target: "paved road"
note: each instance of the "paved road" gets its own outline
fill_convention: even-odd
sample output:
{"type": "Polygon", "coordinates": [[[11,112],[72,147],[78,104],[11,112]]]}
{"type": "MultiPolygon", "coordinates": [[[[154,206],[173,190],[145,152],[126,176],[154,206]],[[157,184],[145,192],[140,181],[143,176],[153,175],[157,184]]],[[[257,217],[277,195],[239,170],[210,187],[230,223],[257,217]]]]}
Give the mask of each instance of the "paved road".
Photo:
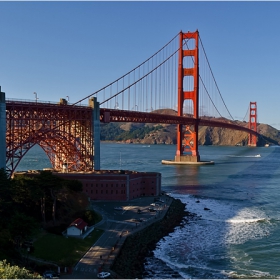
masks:
{"type": "MultiPolygon", "coordinates": [[[[77,264],[74,268],[72,274],[62,276],[62,278],[81,279],[97,279],[97,273],[101,271],[110,271],[110,267],[114,260],[127,236],[163,217],[172,200],[169,196],[162,196],[161,199],[164,202],[159,206],[154,206],[159,211],[155,212],[149,212],[150,204],[154,203],[154,197],[144,197],[127,202],[92,202],[92,208],[100,213],[103,217],[102,222],[97,225],[95,229],[101,229],[105,231],[102,235],[77,264]],[[115,210],[115,207],[123,207],[122,211],[115,210]],[[141,222],[137,221],[140,217],[143,221],[141,222]],[[138,215],[138,208],[142,212],[138,215]]],[[[112,276],[117,277],[117,274],[112,276]]]]}

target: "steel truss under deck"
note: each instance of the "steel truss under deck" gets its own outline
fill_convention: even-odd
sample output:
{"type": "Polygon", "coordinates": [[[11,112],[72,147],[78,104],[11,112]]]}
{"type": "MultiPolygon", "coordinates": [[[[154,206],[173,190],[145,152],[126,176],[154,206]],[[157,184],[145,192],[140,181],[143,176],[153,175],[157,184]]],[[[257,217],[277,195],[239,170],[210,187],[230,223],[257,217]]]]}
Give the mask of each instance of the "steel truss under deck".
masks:
{"type": "Polygon", "coordinates": [[[39,145],[45,152],[49,158],[53,168],[60,171],[66,168],[70,171],[84,171],[93,170],[94,145],[93,141],[93,108],[84,106],[71,106],[64,102],[57,104],[33,102],[13,101],[6,101],[6,167],[8,172],[12,174],[23,157],[35,144],[39,145]]]}

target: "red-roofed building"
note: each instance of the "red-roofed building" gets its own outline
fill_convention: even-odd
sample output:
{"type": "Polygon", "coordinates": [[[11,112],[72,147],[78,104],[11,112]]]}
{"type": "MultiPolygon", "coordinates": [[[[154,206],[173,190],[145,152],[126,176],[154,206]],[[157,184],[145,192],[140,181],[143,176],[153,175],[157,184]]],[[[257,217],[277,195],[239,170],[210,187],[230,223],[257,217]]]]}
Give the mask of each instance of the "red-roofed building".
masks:
{"type": "Polygon", "coordinates": [[[87,229],[88,224],[82,219],[80,218],[78,218],[69,225],[67,229],[67,235],[72,236],[79,236],[83,234],[87,229]]]}

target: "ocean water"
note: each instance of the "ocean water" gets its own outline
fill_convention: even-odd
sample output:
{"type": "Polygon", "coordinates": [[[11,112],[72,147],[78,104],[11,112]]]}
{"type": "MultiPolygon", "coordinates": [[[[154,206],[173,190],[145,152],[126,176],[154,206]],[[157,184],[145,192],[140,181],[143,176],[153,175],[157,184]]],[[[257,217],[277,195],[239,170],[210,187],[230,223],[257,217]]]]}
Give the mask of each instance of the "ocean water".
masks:
{"type": "MultiPolygon", "coordinates": [[[[145,279],[163,278],[188,278],[199,279],[240,278],[280,278],[280,147],[227,147],[205,146],[199,147],[200,155],[202,160],[212,160],[216,164],[205,166],[189,166],[161,165],[161,159],[174,159],[176,147],[172,145],[144,145],[101,143],[101,169],[125,169],[141,171],[154,171],[162,173],[162,190],[166,191],[186,204],[186,209],[197,215],[194,219],[182,221],[181,226],[168,236],[159,241],[156,248],[145,261],[145,279]]],[[[16,170],[38,169],[51,166],[48,159],[39,147],[35,147],[28,152],[16,170]]]]}

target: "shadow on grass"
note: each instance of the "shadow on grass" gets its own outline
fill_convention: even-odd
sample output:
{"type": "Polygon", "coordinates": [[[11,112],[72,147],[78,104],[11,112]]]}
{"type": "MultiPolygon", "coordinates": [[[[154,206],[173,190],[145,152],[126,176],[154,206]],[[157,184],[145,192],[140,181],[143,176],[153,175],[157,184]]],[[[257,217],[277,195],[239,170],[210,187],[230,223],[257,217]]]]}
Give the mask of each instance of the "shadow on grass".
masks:
{"type": "Polygon", "coordinates": [[[103,231],[99,229],[94,229],[90,234],[90,235],[83,239],[72,237],[65,237],[61,235],[57,235],[45,232],[40,235],[34,243],[35,250],[31,255],[42,260],[49,261],[53,262],[60,266],[71,266],[75,265],[88,250],[98,239],[102,235],[103,231]]]}

